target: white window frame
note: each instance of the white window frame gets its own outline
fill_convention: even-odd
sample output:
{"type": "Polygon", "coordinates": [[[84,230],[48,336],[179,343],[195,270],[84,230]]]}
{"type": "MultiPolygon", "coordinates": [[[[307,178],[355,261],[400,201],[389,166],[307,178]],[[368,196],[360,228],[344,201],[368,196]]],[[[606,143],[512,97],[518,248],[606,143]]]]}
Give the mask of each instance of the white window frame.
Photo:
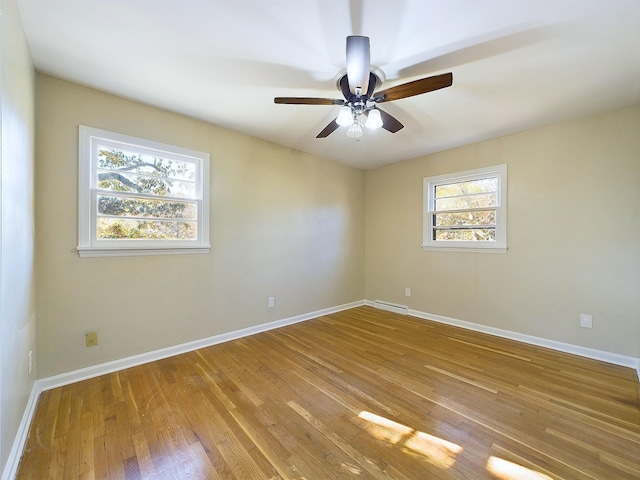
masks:
{"type": "Polygon", "coordinates": [[[128,256],[179,254],[202,254],[210,252],[209,237],[209,228],[210,154],[122,134],[80,125],[79,130],[79,192],[78,215],[78,252],[81,257],[128,256]],[[99,144],[146,154],[160,156],[164,158],[194,163],[196,167],[197,238],[192,240],[97,239],[97,182],[98,148],[99,144]]]}
{"type": "Polygon", "coordinates": [[[472,170],[423,178],[423,240],[422,247],[426,250],[453,251],[500,253],[506,253],[507,249],[507,164],[493,166],[472,170]],[[435,202],[435,187],[455,183],[482,179],[495,176],[498,180],[496,214],[496,241],[452,241],[434,240],[433,232],[434,228],[435,202]]]}

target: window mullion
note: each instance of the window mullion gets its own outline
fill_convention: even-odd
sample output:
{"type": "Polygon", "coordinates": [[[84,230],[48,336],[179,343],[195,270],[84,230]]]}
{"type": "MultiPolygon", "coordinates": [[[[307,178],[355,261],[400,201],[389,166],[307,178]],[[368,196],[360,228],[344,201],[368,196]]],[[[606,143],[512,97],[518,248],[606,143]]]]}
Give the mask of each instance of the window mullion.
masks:
{"type": "Polygon", "coordinates": [[[137,192],[119,191],[108,190],[96,188],[95,190],[101,195],[115,197],[137,198],[144,199],[166,201],[195,202],[195,198],[173,196],[165,195],[157,195],[141,193],[137,192]]]}
{"type": "Polygon", "coordinates": [[[460,213],[480,212],[491,211],[497,211],[498,207],[494,206],[488,207],[482,207],[472,208],[460,209],[438,210],[433,210],[433,213],[437,215],[443,214],[460,213]]]}

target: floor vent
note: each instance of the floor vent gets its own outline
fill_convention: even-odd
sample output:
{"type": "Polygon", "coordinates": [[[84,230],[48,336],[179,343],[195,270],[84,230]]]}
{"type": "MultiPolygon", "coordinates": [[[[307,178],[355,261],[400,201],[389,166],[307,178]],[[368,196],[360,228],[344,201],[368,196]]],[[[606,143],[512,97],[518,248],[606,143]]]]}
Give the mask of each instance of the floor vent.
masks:
{"type": "Polygon", "coordinates": [[[408,306],[386,302],[385,301],[375,300],[373,304],[374,307],[380,309],[389,311],[400,314],[407,315],[408,311],[408,306]]]}

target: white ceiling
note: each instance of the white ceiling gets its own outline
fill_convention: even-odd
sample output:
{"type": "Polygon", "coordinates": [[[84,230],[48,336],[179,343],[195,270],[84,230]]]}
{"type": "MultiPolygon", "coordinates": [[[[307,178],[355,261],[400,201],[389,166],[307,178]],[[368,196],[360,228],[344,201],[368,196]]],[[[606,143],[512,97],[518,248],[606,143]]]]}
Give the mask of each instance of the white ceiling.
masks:
{"type": "Polygon", "coordinates": [[[640,102],[640,1],[636,0],[140,0],[17,0],[36,68],[42,72],[162,108],[199,118],[237,131],[360,168],[368,168],[640,102]],[[339,106],[275,105],[275,96],[302,96],[342,98],[335,86],[335,74],[345,66],[345,37],[354,33],[371,38],[371,62],[384,70],[387,78],[381,89],[451,70],[455,83],[449,88],[380,105],[406,126],[397,133],[367,130],[360,143],[346,137],[344,126],[325,139],[314,138],[338,113],[339,106]]]}

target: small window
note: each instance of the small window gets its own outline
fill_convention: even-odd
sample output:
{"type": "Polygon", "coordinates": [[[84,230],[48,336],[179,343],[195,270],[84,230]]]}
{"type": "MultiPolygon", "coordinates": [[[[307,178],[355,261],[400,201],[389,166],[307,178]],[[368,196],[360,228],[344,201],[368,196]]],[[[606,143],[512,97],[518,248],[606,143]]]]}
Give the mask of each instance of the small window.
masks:
{"type": "Polygon", "coordinates": [[[96,256],[150,255],[185,253],[209,253],[209,154],[88,127],[80,126],[79,151],[79,229],[78,250],[81,257],[96,256]]]}
{"type": "Polygon", "coordinates": [[[428,249],[505,252],[507,248],[506,237],[507,165],[498,166],[451,174],[424,178],[424,221],[423,248],[428,249]]]}

